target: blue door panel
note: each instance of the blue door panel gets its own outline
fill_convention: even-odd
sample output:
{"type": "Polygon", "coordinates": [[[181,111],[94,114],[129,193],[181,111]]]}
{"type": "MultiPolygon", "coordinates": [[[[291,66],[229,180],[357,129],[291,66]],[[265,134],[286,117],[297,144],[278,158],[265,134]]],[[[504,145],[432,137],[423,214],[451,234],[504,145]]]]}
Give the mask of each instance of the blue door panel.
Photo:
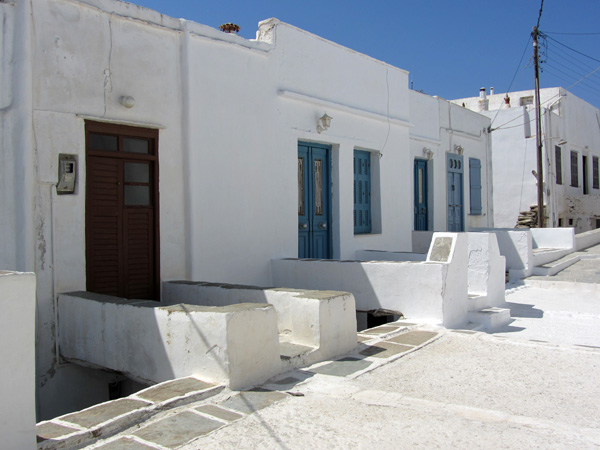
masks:
{"type": "Polygon", "coordinates": [[[330,220],[330,147],[317,144],[298,143],[298,228],[299,242],[298,258],[305,258],[326,259],[331,258],[330,220]]]}
{"type": "Polygon", "coordinates": [[[428,193],[427,188],[428,184],[427,165],[427,161],[425,160],[416,159],[414,163],[414,227],[415,231],[427,231],[428,227],[428,193]]]}
{"type": "Polygon", "coordinates": [[[464,171],[462,155],[447,153],[447,187],[448,209],[448,231],[459,232],[464,231],[463,212],[463,175],[464,171]]]}

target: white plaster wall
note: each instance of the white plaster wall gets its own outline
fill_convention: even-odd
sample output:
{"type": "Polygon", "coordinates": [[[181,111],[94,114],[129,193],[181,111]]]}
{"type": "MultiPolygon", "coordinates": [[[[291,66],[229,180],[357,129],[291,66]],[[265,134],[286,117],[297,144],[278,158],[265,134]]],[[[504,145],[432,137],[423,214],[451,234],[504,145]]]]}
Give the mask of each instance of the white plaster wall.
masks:
{"type": "Polygon", "coordinates": [[[440,108],[436,98],[411,90],[409,98],[411,122],[413,126],[410,131],[410,150],[411,154],[410,167],[410,192],[411,206],[410,215],[413,219],[410,229],[414,229],[414,159],[426,159],[429,180],[428,187],[428,232],[413,232],[412,250],[427,252],[429,245],[432,231],[445,231],[447,227],[446,162],[445,150],[448,150],[441,145],[440,108]],[[427,155],[428,150],[431,154],[427,155]]]}
{"type": "Polygon", "coordinates": [[[30,60],[32,52],[31,24],[29,20],[31,12],[29,2],[1,2],[0,7],[0,18],[2,25],[0,32],[0,184],[0,207],[3,212],[0,216],[0,229],[4,233],[0,243],[0,269],[27,271],[35,271],[34,253],[33,184],[33,143],[31,116],[32,91],[31,86],[31,65],[30,60]]]}
{"type": "Polygon", "coordinates": [[[443,299],[443,284],[445,277],[446,268],[439,264],[426,264],[422,262],[353,262],[315,261],[286,259],[287,260],[273,260],[273,277],[276,284],[290,288],[308,287],[312,289],[328,290],[333,289],[351,292],[356,300],[356,310],[365,311],[383,308],[402,312],[404,316],[423,319],[432,319],[440,323],[443,321],[442,303],[443,299]]]}
{"type": "Polygon", "coordinates": [[[467,233],[468,239],[468,249],[469,253],[468,262],[468,290],[469,294],[486,295],[488,306],[499,306],[505,303],[505,280],[506,260],[504,256],[501,256],[497,240],[496,235],[492,233],[476,232],[467,233]]]}
{"type": "Polygon", "coordinates": [[[186,276],[185,239],[185,222],[182,218],[184,190],[181,115],[180,33],[105,13],[82,3],[65,0],[35,0],[31,20],[34,40],[33,78],[31,85],[33,97],[33,136],[36,173],[35,178],[35,269],[38,275],[38,312],[39,316],[37,373],[40,384],[40,418],[50,417],[90,405],[82,402],[105,400],[96,393],[105,391],[108,379],[81,368],[57,363],[55,359],[55,295],[60,292],[85,289],[85,183],[85,154],[84,119],[115,122],[159,129],[160,190],[161,240],[161,276],[186,276]],[[76,195],[56,196],[56,187],[58,153],[73,153],[79,156],[76,195]],[[126,109],[117,102],[121,95],[131,95],[137,100],[133,109],[126,109]],[[78,389],[91,393],[85,397],[78,389]],[[66,384],[74,388],[64,390],[66,384]]]}
{"type": "Polygon", "coordinates": [[[575,234],[573,228],[532,228],[531,231],[533,248],[575,249],[575,234]]]}
{"type": "Polygon", "coordinates": [[[436,249],[436,239],[441,238],[451,239],[452,244],[446,262],[442,263],[446,273],[442,285],[442,294],[443,299],[442,303],[443,325],[448,328],[458,328],[467,324],[468,298],[468,264],[469,260],[468,249],[468,233],[434,233],[429,251],[427,257],[427,263],[431,265],[432,257],[436,249]]]}
{"type": "Polygon", "coordinates": [[[165,307],[156,307],[156,303],[147,301],[129,305],[125,299],[81,292],[60,295],[59,302],[60,334],[60,350],[63,357],[77,360],[82,363],[118,371],[143,382],[156,383],[195,374],[205,380],[228,384],[233,389],[248,387],[264,381],[277,373],[280,367],[276,312],[270,304],[241,304],[223,308],[203,307],[183,304],[165,307]]]}
{"type": "Polygon", "coordinates": [[[439,235],[452,238],[452,243],[448,263],[373,261],[368,262],[348,261],[329,261],[289,259],[272,261],[273,278],[278,285],[295,288],[308,285],[311,289],[333,289],[351,292],[356,300],[356,309],[361,312],[382,308],[400,312],[408,318],[433,320],[447,327],[457,327],[466,323],[467,299],[467,270],[468,262],[466,234],[451,234],[435,233],[434,238],[439,235]]]}
{"type": "MultiPolygon", "coordinates": [[[[464,171],[463,178],[464,200],[464,221],[465,229],[493,226],[491,155],[490,141],[487,132],[490,122],[489,118],[453,104],[443,99],[429,96],[410,90],[411,123],[413,126],[410,131],[411,167],[411,202],[414,197],[414,174],[412,168],[414,159],[428,159],[428,201],[429,205],[428,230],[433,231],[447,231],[447,181],[446,152],[455,152],[459,145],[463,150],[464,171]],[[481,178],[482,188],[481,193],[482,211],[481,215],[471,215],[470,210],[468,157],[478,158],[481,163],[481,178]]],[[[417,241],[412,243],[417,248],[423,248],[417,241]]],[[[413,233],[413,238],[420,238],[413,233]]],[[[410,215],[414,214],[411,208],[410,215]]]]}
{"type": "MultiPolygon", "coordinates": [[[[101,392],[109,378],[56,361],[56,294],[85,287],[84,202],[85,185],[84,124],[85,119],[159,128],[161,280],[188,278],[271,285],[270,259],[297,256],[297,142],[302,140],[332,144],[332,237],[334,258],[352,258],[358,249],[411,251],[412,209],[411,184],[412,162],[409,141],[410,112],[408,73],[278,21],[267,21],[260,26],[261,41],[252,42],[197,24],[170,18],[146,9],[113,0],[35,0],[0,5],[3,15],[16,23],[3,29],[3,56],[12,41],[13,63],[2,62],[3,84],[12,79],[12,99],[2,90],[2,203],[11,214],[1,219],[15,242],[2,239],[2,262],[20,269],[35,270],[38,277],[38,377],[40,384],[40,419],[85,407],[81,392],[101,392]],[[352,223],[352,158],[354,149],[371,151],[379,194],[373,203],[376,210],[373,234],[354,235],[352,223]],[[55,196],[58,152],[79,155],[78,185],[75,195],[55,196]],[[334,118],[331,129],[321,134],[316,132],[316,119],[326,111],[334,118]],[[127,110],[117,100],[124,95],[135,97],[135,106],[127,110]]],[[[445,157],[439,155],[432,175],[444,173],[445,157]]],[[[436,226],[444,230],[445,213],[435,213],[436,226]]],[[[418,121],[425,120],[432,104],[429,100],[418,121]]],[[[434,133],[428,124],[421,125],[423,135],[434,133]]]]}
{"type": "Polygon", "coordinates": [[[497,242],[499,249],[501,255],[505,257],[505,266],[509,273],[510,281],[511,281],[531,275],[533,267],[533,248],[532,229],[498,229],[478,230],[492,233],[496,235],[497,242]]]}
{"type": "Polygon", "coordinates": [[[356,259],[360,261],[395,261],[399,262],[406,261],[426,261],[426,253],[393,252],[365,250],[363,251],[357,251],[356,255],[356,259]]]}
{"type": "Polygon", "coordinates": [[[0,337],[4,344],[0,353],[1,360],[0,374],[2,406],[0,410],[0,434],[2,438],[2,447],[8,449],[24,449],[35,448],[36,443],[35,432],[36,417],[35,392],[35,299],[36,281],[35,274],[4,271],[0,271],[0,332],[0,337]]]}
{"type": "Polygon", "coordinates": [[[222,306],[233,305],[244,302],[268,303],[273,305],[277,313],[278,331],[282,340],[315,347],[316,351],[311,354],[311,360],[316,361],[346,353],[356,347],[356,318],[354,297],[347,292],[302,290],[302,289],[261,288],[249,286],[194,282],[180,282],[174,281],[163,284],[163,302],[170,304],[183,303],[204,306],[222,306]]]}
{"type": "MultiPolygon", "coordinates": [[[[386,249],[409,250],[411,222],[408,212],[412,210],[412,200],[405,194],[410,188],[409,177],[398,177],[398,171],[408,167],[408,80],[406,72],[313,35],[286,24],[276,26],[274,56],[278,62],[272,66],[277,69],[276,75],[280,85],[280,104],[284,147],[288,149],[290,177],[297,177],[296,148],[299,140],[329,144],[333,147],[332,170],[333,258],[352,259],[357,249],[386,249]],[[372,157],[372,212],[374,217],[372,234],[355,235],[353,228],[353,153],[355,149],[371,151],[372,157]],[[333,117],[331,128],[322,134],[316,132],[316,119],[326,112],[333,117]]],[[[297,193],[295,185],[290,194],[288,208],[294,207],[290,240],[297,241],[297,193]]],[[[295,248],[289,256],[294,258],[298,254],[295,248]]]]}
{"type": "MultiPolygon", "coordinates": [[[[545,197],[549,221],[548,226],[557,226],[560,218],[564,227],[573,226],[578,233],[596,227],[596,218],[600,216],[600,190],[592,188],[592,158],[600,156],[600,113],[598,109],[562,88],[549,88],[540,90],[540,101],[542,108],[543,162],[545,197]],[[578,164],[579,186],[571,186],[570,151],[578,152],[578,164]],[[562,184],[556,184],[555,146],[560,144],[562,153],[562,184]],[[582,154],[588,157],[588,168],[589,194],[583,195],[583,175],[582,154]]],[[[536,181],[530,171],[537,170],[534,105],[525,107],[519,106],[519,98],[535,95],[532,90],[510,93],[512,108],[504,108],[503,103],[504,94],[489,95],[490,111],[483,113],[494,119],[492,136],[493,140],[493,169],[495,180],[494,206],[496,227],[514,227],[520,211],[529,210],[531,205],[537,204],[536,181]]],[[[465,103],[466,107],[477,111],[479,98],[453,100],[457,104],[465,103]]]]}
{"type": "MultiPolygon", "coordinates": [[[[464,169],[463,179],[464,226],[466,231],[479,227],[489,227],[494,226],[494,220],[492,195],[493,191],[491,165],[490,167],[491,144],[488,138],[487,130],[490,124],[490,120],[484,116],[455,105],[439,98],[439,104],[441,147],[447,151],[456,152],[458,147],[462,148],[464,169]],[[481,214],[474,215],[470,213],[470,190],[469,161],[470,157],[479,159],[481,164],[481,199],[482,209],[481,214]]],[[[444,153],[444,174],[446,171],[446,157],[444,153]]],[[[443,189],[446,195],[447,185],[445,181],[443,189]]]]}

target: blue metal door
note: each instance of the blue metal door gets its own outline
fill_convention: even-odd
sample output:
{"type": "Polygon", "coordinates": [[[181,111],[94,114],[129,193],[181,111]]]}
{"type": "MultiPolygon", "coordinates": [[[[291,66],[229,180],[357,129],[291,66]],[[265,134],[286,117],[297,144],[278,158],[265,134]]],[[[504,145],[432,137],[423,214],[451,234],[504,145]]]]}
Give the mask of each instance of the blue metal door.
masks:
{"type": "Polygon", "coordinates": [[[298,245],[298,258],[304,258],[327,259],[331,258],[330,229],[330,196],[329,192],[330,178],[330,147],[324,145],[304,143],[299,143],[298,148],[298,228],[299,232],[298,245]]]}
{"type": "Polygon", "coordinates": [[[459,232],[464,231],[463,212],[463,159],[462,155],[447,153],[447,187],[448,209],[448,231],[459,232]]]}
{"type": "Polygon", "coordinates": [[[415,159],[414,164],[414,231],[427,231],[428,227],[428,196],[427,187],[428,183],[427,166],[427,160],[415,159]]]}

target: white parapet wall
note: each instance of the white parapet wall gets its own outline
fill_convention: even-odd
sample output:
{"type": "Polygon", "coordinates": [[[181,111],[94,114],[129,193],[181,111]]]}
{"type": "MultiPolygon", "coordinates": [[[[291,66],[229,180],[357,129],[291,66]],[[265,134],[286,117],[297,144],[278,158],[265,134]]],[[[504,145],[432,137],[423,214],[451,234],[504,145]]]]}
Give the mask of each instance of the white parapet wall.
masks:
{"type": "Polygon", "coordinates": [[[466,324],[467,302],[467,235],[451,233],[434,233],[432,244],[426,261],[399,262],[391,261],[352,261],[289,259],[272,260],[273,279],[277,285],[295,288],[320,289],[324,290],[333,289],[351,292],[354,296],[357,310],[366,311],[377,309],[385,309],[401,312],[405,317],[433,320],[447,327],[458,327],[466,324]]]}
{"type": "Polygon", "coordinates": [[[468,263],[468,291],[470,295],[484,295],[488,298],[486,304],[489,306],[502,306],[505,302],[505,282],[506,258],[500,254],[500,250],[498,244],[496,235],[492,233],[478,232],[471,232],[466,234],[468,235],[468,250],[469,254],[468,263]]]}
{"type": "Polygon", "coordinates": [[[501,255],[505,257],[506,269],[509,273],[510,282],[519,279],[532,275],[533,267],[533,245],[531,229],[517,229],[509,228],[487,229],[482,228],[474,231],[479,232],[489,232],[495,234],[501,255]]]}
{"type": "Polygon", "coordinates": [[[59,294],[58,305],[60,355],[73,362],[120,372],[140,381],[156,383],[186,376],[197,375],[208,381],[227,384],[234,390],[262,383],[280,371],[280,361],[276,313],[274,307],[268,304],[244,303],[221,307],[179,304],[166,306],[150,301],[130,301],[125,299],[86,292],[59,294]]]}
{"type": "Polygon", "coordinates": [[[0,337],[3,343],[0,355],[2,362],[0,366],[0,379],[2,388],[0,388],[1,405],[0,410],[0,424],[1,448],[10,449],[32,449],[36,447],[35,362],[35,329],[36,281],[35,274],[6,271],[0,271],[0,337]]]}
{"type": "Polygon", "coordinates": [[[531,231],[533,248],[563,249],[568,250],[574,250],[575,246],[575,235],[574,228],[532,228],[531,231]]]}
{"type": "Polygon", "coordinates": [[[405,261],[426,261],[427,253],[400,252],[396,252],[373,250],[358,250],[356,253],[356,259],[360,261],[396,261],[400,262],[405,261]]]}
{"type": "Polygon", "coordinates": [[[273,305],[277,313],[277,321],[279,334],[290,342],[315,348],[307,362],[321,360],[344,354],[355,348],[357,344],[356,329],[355,302],[353,295],[347,292],[294,289],[264,288],[249,286],[218,283],[183,281],[171,281],[163,283],[162,300],[166,303],[183,303],[197,305],[223,306],[236,304],[241,302],[266,303],[273,305]]]}
{"type": "Polygon", "coordinates": [[[575,246],[577,251],[579,251],[592,246],[596,245],[600,243],[600,229],[595,229],[575,235],[575,246]]]}

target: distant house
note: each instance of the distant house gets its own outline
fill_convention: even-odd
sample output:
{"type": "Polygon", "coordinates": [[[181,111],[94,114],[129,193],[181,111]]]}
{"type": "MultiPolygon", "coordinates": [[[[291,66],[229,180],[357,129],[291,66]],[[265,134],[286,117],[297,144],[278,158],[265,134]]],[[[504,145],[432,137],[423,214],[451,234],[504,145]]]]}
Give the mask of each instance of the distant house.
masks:
{"type": "MultiPolygon", "coordinates": [[[[37,351],[38,413],[40,420],[105,400],[113,375],[65,362],[57,349],[57,294],[72,291],[89,291],[133,299],[161,299],[161,282],[184,279],[271,286],[271,260],[282,258],[354,259],[360,250],[425,251],[434,231],[460,231],[493,226],[489,118],[436,98],[408,90],[408,73],[272,18],[260,23],[256,41],[115,0],[37,0],[30,2],[0,2],[0,14],[3,19],[0,76],[1,155],[0,174],[0,268],[35,272],[37,276],[37,351]]],[[[587,161],[588,173],[598,162],[591,150],[573,146],[587,161]]],[[[590,176],[589,193],[597,192],[590,176]]],[[[564,150],[565,178],[569,157],[564,150]]]]}
{"type": "MultiPolygon", "coordinates": [[[[599,172],[600,144],[600,111],[561,87],[540,89],[542,124],[544,199],[548,227],[574,227],[577,233],[600,227],[600,195],[599,172]]],[[[517,224],[521,213],[529,211],[532,206],[537,204],[537,184],[533,171],[537,171],[534,91],[525,91],[488,95],[483,88],[480,97],[452,100],[457,104],[492,118],[493,178],[494,220],[496,227],[512,227],[517,224]]]]}

